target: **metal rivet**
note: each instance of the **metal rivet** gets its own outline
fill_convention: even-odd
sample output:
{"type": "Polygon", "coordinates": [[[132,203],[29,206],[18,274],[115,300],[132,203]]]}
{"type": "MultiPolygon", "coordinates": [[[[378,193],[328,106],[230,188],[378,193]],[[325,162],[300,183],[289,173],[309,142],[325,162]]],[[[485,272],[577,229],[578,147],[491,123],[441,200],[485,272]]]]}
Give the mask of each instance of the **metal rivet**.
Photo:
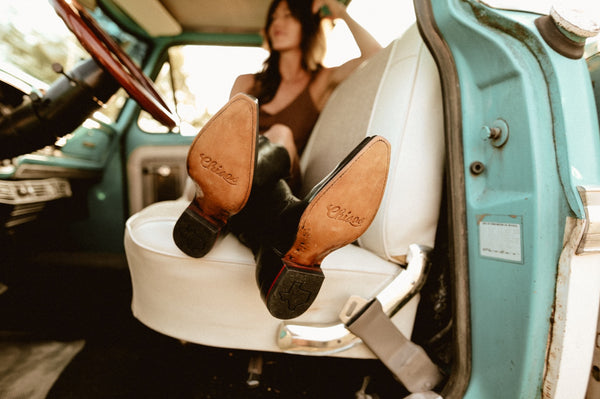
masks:
{"type": "Polygon", "coordinates": [[[474,175],[478,175],[484,172],[485,168],[485,166],[482,162],[478,161],[474,161],[476,162],[471,163],[470,168],[470,172],[474,175]]]}

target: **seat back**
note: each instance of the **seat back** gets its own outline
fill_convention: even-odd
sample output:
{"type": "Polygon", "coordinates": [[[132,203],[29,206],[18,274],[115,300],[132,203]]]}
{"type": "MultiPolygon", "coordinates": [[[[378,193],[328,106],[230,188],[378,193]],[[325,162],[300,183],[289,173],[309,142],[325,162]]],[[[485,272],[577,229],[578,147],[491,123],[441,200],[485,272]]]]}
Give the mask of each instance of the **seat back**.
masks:
{"type": "Polygon", "coordinates": [[[359,245],[388,260],[403,263],[409,245],[414,243],[433,247],[440,206],[444,152],[442,95],[437,67],[427,48],[420,37],[417,27],[413,26],[406,33],[364,64],[335,90],[320,116],[301,159],[301,169],[303,176],[303,194],[329,173],[363,137],[378,134],[391,142],[392,154],[386,191],[378,214],[369,229],[359,240],[359,245]]]}

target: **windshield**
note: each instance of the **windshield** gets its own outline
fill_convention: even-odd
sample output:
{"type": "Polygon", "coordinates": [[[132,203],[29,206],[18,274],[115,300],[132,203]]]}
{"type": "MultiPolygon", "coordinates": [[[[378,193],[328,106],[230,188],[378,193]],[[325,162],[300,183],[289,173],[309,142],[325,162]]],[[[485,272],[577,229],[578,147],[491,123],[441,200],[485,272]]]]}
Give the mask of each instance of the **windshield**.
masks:
{"type": "Polygon", "coordinates": [[[50,6],[47,0],[22,0],[18,2],[0,2],[0,11],[3,21],[0,25],[0,63],[11,65],[47,84],[52,83],[57,77],[56,73],[50,67],[53,62],[59,62],[66,70],[70,70],[80,59],[89,57],[50,6]]]}
{"type": "MultiPolygon", "coordinates": [[[[53,62],[62,65],[64,71],[69,71],[79,62],[90,57],[53,9],[48,0],[21,0],[12,2],[6,1],[0,2],[0,13],[3,17],[0,23],[0,70],[15,76],[20,76],[24,73],[30,76],[28,81],[31,86],[38,89],[43,89],[57,79],[58,75],[52,68],[53,62]]],[[[133,36],[123,31],[103,14],[100,8],[97,7],[89,12],[103,28],[130,56],[133,60],[139,63],[147,53],[147,44],[138,40],[133,36]]],[[[114,122],[126,95],[125,91],[121,89],[100,112],[114,122]]]]}
{"type": "MultiPolygon", "coordinates": [[[[60,63],[67,72],[80,60],[90,57],[55,12],[47,0],[21,0],[13,2],[6,1],[0,2],[0,13],[3,17],[0,23],[0,63],[11,65],[32,76],[48,84],[52,83],[58,77],[51,67],[54,62],[60,63]]],[[[94,17],[113,38],[121,44],[126,43],[125,48],[132,58],[138,61],[145,55],[145,44],[119,29],[117,25],[104,16],[98,7],[91,12],[94,17]]]]}

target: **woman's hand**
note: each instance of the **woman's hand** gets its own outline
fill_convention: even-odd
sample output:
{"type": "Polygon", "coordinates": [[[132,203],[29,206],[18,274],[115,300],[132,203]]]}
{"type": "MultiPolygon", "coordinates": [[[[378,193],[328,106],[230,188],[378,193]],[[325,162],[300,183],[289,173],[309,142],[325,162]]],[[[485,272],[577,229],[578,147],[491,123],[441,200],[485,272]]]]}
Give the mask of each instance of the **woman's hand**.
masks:
{"type": "Polygon", "coordinates": [[[321,7],[327,6],[330,11],[330,15],[325,16],[325,18],[335,19],[337,18],[341,18],[345,15],[346,11],[346,6],[342,3],[337,0],[313,0],[313,13],[316,13],[320,11],[321,7]]]}

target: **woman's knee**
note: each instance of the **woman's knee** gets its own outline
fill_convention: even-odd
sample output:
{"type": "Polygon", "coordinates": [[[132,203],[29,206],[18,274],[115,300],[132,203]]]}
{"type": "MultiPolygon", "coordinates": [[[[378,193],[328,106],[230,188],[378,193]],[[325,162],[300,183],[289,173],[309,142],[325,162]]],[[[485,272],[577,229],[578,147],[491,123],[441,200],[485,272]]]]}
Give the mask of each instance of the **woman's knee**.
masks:
{"type": "Polygon", "coordinates": [[[288,126],[281,124],[275,124],[267,131],[264,134],[271,142],[281,144],[287,147],[294,144],[293,132],[288,126]]]}

